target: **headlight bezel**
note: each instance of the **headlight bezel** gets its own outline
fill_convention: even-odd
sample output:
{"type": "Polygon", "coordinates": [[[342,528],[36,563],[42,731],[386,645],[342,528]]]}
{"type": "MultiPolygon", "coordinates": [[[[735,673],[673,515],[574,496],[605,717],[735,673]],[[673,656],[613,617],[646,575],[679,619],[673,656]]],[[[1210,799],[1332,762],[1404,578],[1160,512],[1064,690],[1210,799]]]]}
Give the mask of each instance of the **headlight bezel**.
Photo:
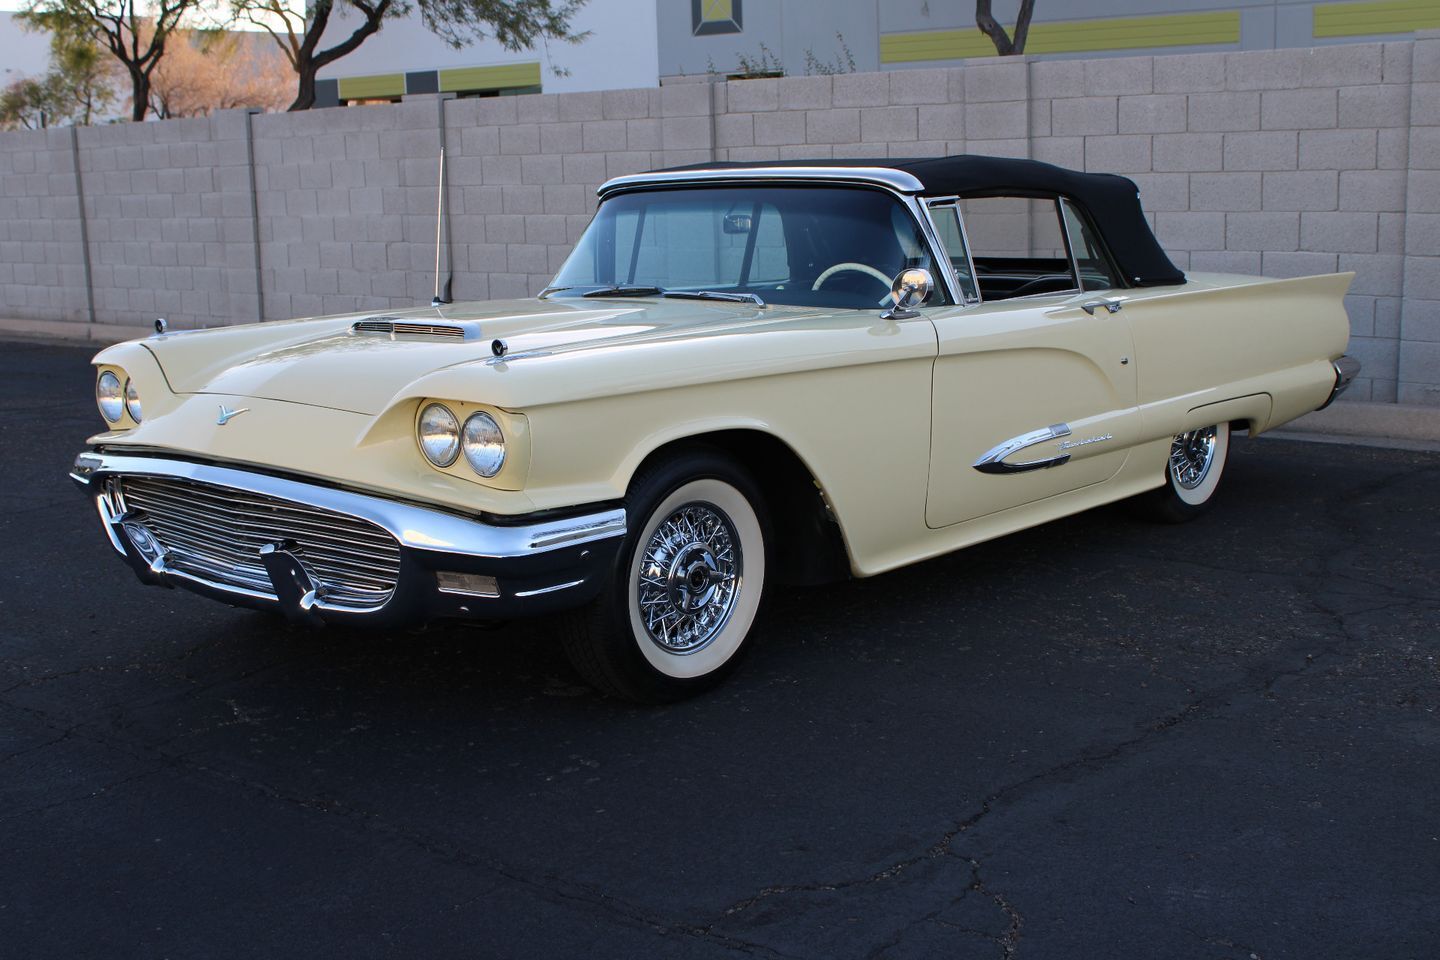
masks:
{"type": "Polygon", "coordinates": [[[95,396],[98,409],[104,421],[112,427],[120,426],[126,415],[125,388],[128,378],[121,380],[121,373],[112,369],[103,369],[97,376],[95,387],[95,396]],[[114,384],[113,395],[108,396],[101,390],[106,387],[107,379],[114,384]],[[107,402],[113,403],[113,416],[107,410],[107,402]]]}
{"type": "Polygon", "coordinates": [[[493,479],[504,467],[507,454],[504,430],[494,416],[482,409],[467,416],[461,428],[461,451],[469,467],[479,476],[486,479],[493,479]],[[477,425],[477,430],[484,430],[488,433],[493,432],[493,438],[482,439],[472,441],[472,423],[477,425]],[[490,459],[486,459],[483,452],[472,455],[472,443],[477,446],[498,448],[498,454],[493,450],[489,453],[490,459]]]}
{"type": "Polygon", "coordinates": [[[425,403],[420,409],[416,422],[416,441],[422,456],[433,466],[442,470],[453,466],[461,454],[461,422],[450,408],[444,403],[432,400],[425,403]],[[426,417],[433,411],[438,411],[448,418],[448,426],[452,428],[449,434],[448,458],[437,459],[427,447],[426,428],[426,417]]]}
{"type": "MultiPolygon", "coordinates": [[[[448,478],[498,491],[519,491],[524,489],[528,481],[531,455],[531,442],[528,417],[523,413],[491,404],[440,394],[416,397],[409,409],[410,443],[417,444],[421,413],[433,403],[440,403],[454,415],[461,426],[462,446],[459,457],[447,467],[437,466],[421,453],[421,462],[448,478]],[[484,476],[464,454],[463,442],[464,426],[471,417],[480,412],[485,413],[495,424],[504,446],[504,454],[492,475],[484,476]]],[[[481,466],[489,468],[490,464],[482,462],[481,466]]]]}

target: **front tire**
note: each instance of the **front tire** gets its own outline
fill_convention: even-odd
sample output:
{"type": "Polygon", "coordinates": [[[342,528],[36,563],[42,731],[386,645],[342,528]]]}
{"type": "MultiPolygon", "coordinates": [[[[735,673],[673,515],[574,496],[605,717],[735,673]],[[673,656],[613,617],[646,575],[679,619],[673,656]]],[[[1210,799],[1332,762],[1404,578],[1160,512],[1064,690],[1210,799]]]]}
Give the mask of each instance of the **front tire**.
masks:
{"type": "Polygon", "coordinates": [[[1195,518],[1210,508],[1228,459],[1230,428],[1228,421],[1174,436],[1165,470],[1165,485],[1136,499],[1142,513],[1151,519],[1171,523],[1181,523],[1195,518]]]}
{"type": "Polygon", "coordinates": [[[705,452],[670,460],[637,476],[626,504],[631,526],[606,589],[595,603],[573,616],[565,641],[566,652],[578,672],[601,692],[637,702],[662,703],[693,696],[716,685],[734,668],[745,650],[765,585],[768,526],[762,499],[749,476],[721,455],[705,452]]]}

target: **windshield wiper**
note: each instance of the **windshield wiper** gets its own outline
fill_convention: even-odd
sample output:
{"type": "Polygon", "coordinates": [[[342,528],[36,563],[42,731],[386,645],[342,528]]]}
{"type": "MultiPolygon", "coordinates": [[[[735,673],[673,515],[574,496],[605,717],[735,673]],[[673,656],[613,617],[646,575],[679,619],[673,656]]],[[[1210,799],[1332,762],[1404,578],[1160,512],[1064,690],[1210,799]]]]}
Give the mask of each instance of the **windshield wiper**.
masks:
{"type": "Polygon", "coordinates": [[[703,290],[701,291],[666,291],[661,295],[667,298],[706,300],[713,300],[750,303],[760,306],[765,306],[764,302],[757,294],[751,293],[709,291],[703,290]]]}
{"type": "Polygon", "coordinates": [[[653,286],[621,285],[608,286],[585,292],[581,296],[587,298],[612,297],[641,297],[662,295],[666,292],[658,287],[653,286]]]}

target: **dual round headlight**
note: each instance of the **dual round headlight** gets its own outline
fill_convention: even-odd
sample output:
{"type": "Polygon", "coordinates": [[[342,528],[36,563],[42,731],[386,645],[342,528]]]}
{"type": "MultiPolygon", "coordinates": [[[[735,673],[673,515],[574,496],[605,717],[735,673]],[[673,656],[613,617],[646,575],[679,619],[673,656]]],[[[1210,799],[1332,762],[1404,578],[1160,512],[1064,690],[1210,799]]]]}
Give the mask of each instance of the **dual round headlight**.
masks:
{"type": "Polygon", "coordinates": [[[127,378],[123,385],[119,377],[115,372],[107,370],[101,373],[97,381],[96,390],[97,404],[104,419],[111,424],[116,424],[121,420],[123,413],[128,412],[135,424],[142,421],[142,407],[138,390],[133,381],[127,378]]]}
{"type": "Polygon", "coordinates": [[[98,378],[96,389],[97,403],[103,418],[110,423],[117,423],[121,419],[124,409],[124,390],[118,376],[110,371],[104,371],[98,378]]]}
{"type": "Polygon", "coordinates": [[[125,391],[125,405],[127,411],[134,422],[139,423],[142,419],[142,409],[140,396],[133,380],[127,380],[125,391]]]}
{"type": "Polygon", "coordinates": [[[417,427],[418,442],[424,456],[436,467],[445,468],[453,464],[462,453],[473,470],[482,477],[494,477],[503,465],[505,457],[505,444],[503,434],[494,418],[483,412],[471,413],[462,426],[454,414],[441,403],[430,403],[422,410],[417,427]]]}

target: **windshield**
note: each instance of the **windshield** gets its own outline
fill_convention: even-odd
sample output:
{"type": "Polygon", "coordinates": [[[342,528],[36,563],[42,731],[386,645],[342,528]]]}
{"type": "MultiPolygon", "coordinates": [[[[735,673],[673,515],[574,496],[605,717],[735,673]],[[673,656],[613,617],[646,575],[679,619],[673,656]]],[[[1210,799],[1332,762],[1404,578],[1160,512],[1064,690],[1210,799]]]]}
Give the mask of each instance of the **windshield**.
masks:
{"type": "MultiPolygon", "coordinates": [[[[892,279],[905,268],[919,266],[938,276],[919,226],[903,204],[883,191],[861,188],[790,186],[656,189],[624,193],[607,199],[551,285],[549,296],[580,296],[601,291],[641,296],[673,291],[752,294],[766,303],[868,309],[889,305],[892,279]]],[[[938,288],[928,301],[932,305],[948,302],[938,288]]]]}

